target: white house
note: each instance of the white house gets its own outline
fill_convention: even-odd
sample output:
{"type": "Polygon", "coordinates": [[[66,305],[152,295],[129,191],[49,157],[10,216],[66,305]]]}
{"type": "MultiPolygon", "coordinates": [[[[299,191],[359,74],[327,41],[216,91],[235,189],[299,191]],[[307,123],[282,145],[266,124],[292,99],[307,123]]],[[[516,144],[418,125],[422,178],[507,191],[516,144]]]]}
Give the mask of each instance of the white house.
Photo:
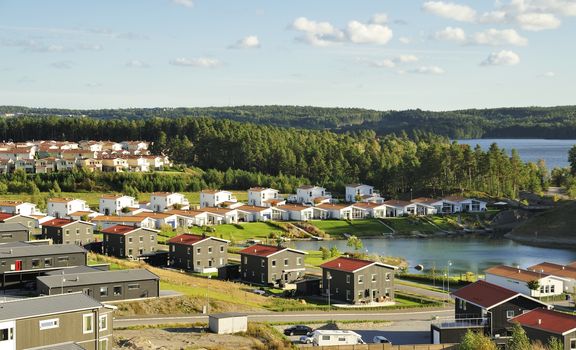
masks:
{"type": "Polygon", "coordinates": [[[405,215],[415,215],[416,209],[416,204],[407,201],[397,200],[389,200],[382,203],[387,206],[386,210],[386,217],[397,217],[405,215]]]}
{"type": "Polygon", "coordinates": [[[191,210],[177,210],[173,209],[166,212],[167,213],[176,215],[178,222],[178,226],[181,227],[202,226],[207,225],[208,221],[208,214],[207,212],[191,210]]]}
{"type": "Polygon", "coordinates": [[[555,276],[544,273],[531,271],[513,267],[501,265],[485,270],[485,281],[531,297],[542,297],[559,295],[563,293],[563,281],[555,276]],[[537,289],[530,289],[528,284],[533,281],[537,281],[539,286],[537,289]]]}
{"type": "Polygon", "coordinates": [[[304,221],[308,221],[314,219],[314,207],[298,205],[296,204],[288,204],[277,207],[286,213],[282,216],[283,220],[304,221]]]}
{"type": "Polygon", "coordinates": [[[422,216],[431,215],[437,214],[439,206],[439,200],[431,198],[420,197],[412,200],[411,203],[415,204],[416,210],[416,215],[422,216]]]}
{"type": "Polygon", "coordinates": [[[542,263],[528,267],[527,270],[539,273],[545,273],[550,275],[555,276],[562,280],[564,284],[563,290],[567,293],[574,293],[576,290],[576,267],[563,265],[552,263],[546,262],[542,262],[542,263]]]}
{"type": "Polygon", "coordinates": [[[242,222],[268,221],[272,219],[273,209],[270,207],[265,207],[250,205],[244,205],[239,207],[235,208],[238,212],[238,220],[242,222]]]}
{"type": "Polygon", "coordinates": [[[158,212],[163,212],[172,209],[185,210],[189,209],[189,202],[184,195],[178,193],[160,192],[156,192],[151,194],[150,207],[153,211],[158,212]]]}
{"type": "Polygon", "coordinates": [[[361,184],[350,184],[345,186],[345,201],[350,203],[361,202],[367,202],[382,203],[384,200],[377,191],[374,191],[374,187],[369,185],[361,184]]]}
{"type": "Polygon", "coordinates": [[[327,216],[322,218],[339,219],[350,220],[363,218],[367,216],[366,211],[362,208],[354,206],[356,205],[334,204],[325,203],[316,206],[316,208],[324,209],[327,213],[327,216]]]}
{"type": "Polygon", "coordinates": [[[358,209],[362,210],[362,217],[381,218],[386,218],[386,210],[387,206],[384,204],[380,204],[372,202],[356,202],[353,206],[358,209]]]}
{"type": "Polygon", "coordinates": [[[35,204],[25,202],[17,201],[0,201],[0,212],[2,212],[14,214],[18,214],[27,216],[37,214],[38,212],[35,204]]]}
{"type": "Polygon", "coordinates": [[[464,212],[481,212],[486,210],[486,202],[471,198],[467,198],[460,196],[449,196],[443,198],[434,204],[438,209],[438,213],[449,214],[464,212]]]}
{"type": "Polygon", "coordinates": [[[316,204],[320,204],[329,202],[331,198],[331,194],[325,190],[325,188],[317,186],[305,185],[306,186],[301,186],[297,188],[296,199],[295,197],[297,203],[316,204]]]}
{"type": "Polygon", "coordinates": [[[285,204],[285,200],[279,196],[279,191],[274,189],[268,188],[255,187],[248,190],[248,204],[250,205],[262,207],[270,207],[285,204]]]}
{"type": "Polygon", "coordinates": [[[123,195],[104,195],[100,198],[99,205],[99,212],[105,215],[118,215],[122,212],[123,208],[139,208],[138,203],[134,197],[127,196],[123,195]]]}
{"type": "Polygon", "coordinates": [[[210,225],[229,224],[233,224],[238,223],[238,210],[229,208],[209,207],[204,207],[199,210],[207,213],[207,224],[210,225]]]}
{"type": "Polygon", "coordinates": [[[71,213],[80,212],[92,212],[86,202],[86,201],[80,199],[64,198],[49,198],[47,204],[47,214],[54,217],[59,218],[68,218],[71,213]]]}
{"type": "Polygon", "coordinates": [[[202,208],[209,207],[228,206],[233,203],[237,202],[236,196],[235,198],[231,192],[223,190],[202,190],[200,194],[200,207],[202,208]]]}
{"type": "Polygon", "coordinates": [[[103,229],[114,226],[119,225],[132,226],[153,229],[156,227],[156,220],[152,218],[147,217],[129,216],[119,216],[99,215],[101,216],[94,217],[91,221],[95,226],[99,226],[103,229]]]}
{"type": "Polygon", "coordinates": [[[174,229],[178,227],[178,220],[177,215],[168,213],[147,213],[146,212],[133,215],[136,217],[153,219],[155,222],[155,229],[160,229],[164,226],[169,226],[174,229]]]}

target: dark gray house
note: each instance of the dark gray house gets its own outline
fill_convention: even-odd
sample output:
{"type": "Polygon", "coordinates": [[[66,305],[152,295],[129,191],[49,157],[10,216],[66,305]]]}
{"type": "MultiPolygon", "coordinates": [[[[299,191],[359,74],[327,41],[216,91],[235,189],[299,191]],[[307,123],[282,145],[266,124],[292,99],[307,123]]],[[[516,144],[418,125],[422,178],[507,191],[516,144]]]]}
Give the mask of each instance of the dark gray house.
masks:
{"type": "Polygon", "coordinates": [[[30,239],[30,232],[28,228],[20,223],[0,223],[0,243],[27,241],[30,239]]]}
{"type": "Polygon", "coordinates": [[[0,223],[13,224],[19,223],[27,227],[31,234],[37,234],[37,227],[38,219],[34,217],[25,215],[5,213],[0,213],[0,223]]]}
{"type": "Polygon", "coordinates": [[[0,315],[0,348],[8,350],[39,348],[53,349],[66,348],[73,349],[75,345],[82,349],[93,350],[112,350],[113,310],[82,293],[69,294],[23,299],[1,303],[2,311],[0,315]]]}
{"type": "Polygon", "coordinates": [[[52,239],[54,244],[66,244],[87,245],[95,241],[93,231],[93,225],[88,222],[58,218],[42,223],[41,239],[52,239]]]}
{"type": "Polygon", "coordinates": [[[230,241],[218,238],[201,235],[183,234],[173,237],[168,241],[169,251],[168,265],[175,268],[189,270],[196,272],[206,273],[211,272],[217,272],[218,268],[227,265],[228,259],[228,253],[227,251],[230,241]]]}
{"type": "Polygon", "coordinates": [[[156,252],[157,242],[157,230],[146,228],[122,225],[115,225],[102,230],[103,238],[103,252],[105,255],[114,256],[121,258],[128,258],[135,259],[145,254],[156,252]]]}
{"type": "Polygon", "coordinates": [[[576,349],[576,316],[569,314],[554,311],[542,308],[529,311],[510,320],[511,323],[519,323],[523,328],[531,341],[539,341],[546,345],[551,338],[556,338],[562,342],[564,346],[564,350],[571,350],[576,349]]]}
{"type": "Polygon", "coordinates": [[[397,267],[377,262],[359,259],[343,257],[339,257],[321,265],[322,271],[322,288],[325,295],[330,294],[332,299],[355,304],[361,303],[392,302],[394,299],[394,274],[397,267]]]}
{"type": "Polygon", "coordinates": [[[241,261],[241,280],[248,283],[266,285],[282,286],[288,283],[292,283],[304,276],[305,272],[304,257],[306,253],[298,250],[276,246],[257,244],[240,251],[241,261]]]}
{"type": "Polygon", "coordinates": [[[0,276],[2,280],[2,287],[17,284],[35,279],[35,277],[47,271],[77,266],[85,266],[87,262],[87,251],[82,247],[70,244],[68,245],[37,245],[18,242],[10,243],[0,244],[0,276]]]}
{"type": "Polygon", "coordinates": [[[74,272],[67,270],[57,271],[53,272],[49,275],[37,277],[37,293],[40,295],[49,295],[69,293],[82,292],[101,302],[146,298],[159,296],[159,277],[145,269],[137,269],[105,271],[94,269],[92,271],[74,272]]]}
{"type": "Polygon", "coordinates": [[[550,308],[547,304],[523,294],[480,280],[455,291],[452,295],[455,299],[455,319],[432,324],[431,329],[432,343],[455,343],[459,342],[468,329],[484,333],[490,336],[500,338],[511,335],[512,326],[509,321],[513,318],[528,311],[539,308],[550,308]]]}

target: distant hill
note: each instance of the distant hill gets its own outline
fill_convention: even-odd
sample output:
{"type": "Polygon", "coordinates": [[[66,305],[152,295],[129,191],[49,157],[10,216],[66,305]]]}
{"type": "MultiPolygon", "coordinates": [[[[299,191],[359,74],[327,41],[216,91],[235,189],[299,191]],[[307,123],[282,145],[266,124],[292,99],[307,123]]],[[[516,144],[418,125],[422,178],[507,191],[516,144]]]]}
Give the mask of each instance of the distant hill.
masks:
{"type": "Polygon", "coordinates": [[[13,106],[0,106],[0,116],[10,117],[27,116],[45,117],[50,116],[73,117],[88,117],[100,119],[124,119],[135,120],[153,118],[207,117],[276,126],[321,130],[328,130],[340,133],[345,132],[359,132],[365,130],[373,130],[378,135],[421,132],[429,132],[455,139],[470,138],[536,138],[569,139],[576,138],[576,106],[476,109],[436,112],[419,110],[391,111],[382,111],[354,108],[327,108],[304,106],[245,106],[194,108],[147,108],[83,110],[32,108],[13,106]]]}
{"type": "Polygon", "coordinates": [[[522,243],[537,245],[556,247],[576,247],[576,232],[574,228],[576,227],[576,202],[569,202],[569,203],[536,215],[530,218],[522,224],[512,230],[506,237],[522,243]]]}

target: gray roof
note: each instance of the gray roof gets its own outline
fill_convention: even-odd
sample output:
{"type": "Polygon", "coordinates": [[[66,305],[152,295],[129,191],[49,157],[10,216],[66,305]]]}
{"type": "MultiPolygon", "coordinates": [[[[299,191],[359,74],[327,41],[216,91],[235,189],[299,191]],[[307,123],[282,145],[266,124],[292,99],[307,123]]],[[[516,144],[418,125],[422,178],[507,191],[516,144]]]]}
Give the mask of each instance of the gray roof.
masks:
{"type": "Polygon", "coordinates": [[[159,277],[145,269],[130,269],[128,270],[100,271],[94,272],[87,272],[72,274],[65,274],[64,281],[62,281],[62,275],[54,275],[37,277],[37,281],[45,285],[50,288],[92,285],[112,283],[130,282],[146,280],[158,280],[159,277]]]}
{"type": "Polygon", "coordinates": [[[37,256],[54,255],[76,253],[86,253],[85,249],[79,246],[72,244],[39,245],[27,244],[26,245],[12,246],[0,245],[0,259],[4,258],[17,257],[37,256]]]}
{"type": "Polygon", "coordinates": [[[10,301],[4,303],[0,303],[0,321],[14,320],[30,318],[77,311],[101,308],[103,305],[85,294],[78,291],[78,293],[63,294],[10,301]]]}
{"type": "Polygon", "coordinates": [[[22,230],[28,231],[28,228],[24,225],[20,223],[0,223],[0,232],[23,231],[22,230]]]}
{"type": "Polygon", "coordinates": [[[226,318],[243,317],[247,317],[247,314],[230,312],[226,312],[228,313],[222,313],[209,315],[210,318],[221,319],[226,318]]]}
{"type": "Polygon", "coordinates": [[[77,266],[69,268],[65,268],[60,270],[54,270],[45,272],[44,274],[49,276],[53,275],[72,274],[84,273],[97,272],[105,271],[109,270],[109,265],[105,265],[101,266],[77,266]]]}
{"type": "Polygon", "coordinates": [[[33,348],[36,350],[85,350],[85,348],[75,343],[64,343],[66,344],[50,345],[46,346],[37,348],[33,348]]]}

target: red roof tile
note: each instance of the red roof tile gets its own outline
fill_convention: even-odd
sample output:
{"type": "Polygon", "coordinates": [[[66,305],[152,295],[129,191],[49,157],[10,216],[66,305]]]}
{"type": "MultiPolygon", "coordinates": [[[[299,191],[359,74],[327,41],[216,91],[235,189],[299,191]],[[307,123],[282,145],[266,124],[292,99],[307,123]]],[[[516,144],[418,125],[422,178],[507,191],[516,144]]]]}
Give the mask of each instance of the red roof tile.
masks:
{"type": "Polygon", "coordinates": [[[188,234],[182,234],[177,236],[176,236],[167,241],[169,242],[167,243],[174,243],[188,245],[192,245],[210,237],[198,235],[188,234]]]}
{"type": "Polygon", "coordinates": [[[242,254],[252,255],[266,257],[274,253],[287,249],[288,248],[257,244],[252,246],[251,246],[240,251],[239,253],[242,254]]]}
{"type": "Polygon", "coordinates": [[[6,213],[0,213],[0,221],[3,221],[10,218],[14,216],[14,214],[6,213]]]}
{"type": "Polygon", "coordinates": [[[102,230],[100,231],[103,233],[114,234],[125,235],[139,228],[133,226],[119,225],[115,225],[102,230]]]}
{"type": "Polygon", "coordinates": [[[333,260],[327,262],[319,266],[323,268],[338,270],[349,272],[353,272],[355,271],[371,265],[375,263],[374,261],[370,261],[366,260],[350,258],[340,257],[333,260]]]}
{"type": "Polygon", "coordinates": [[[487,309],[521,294],[481,280],[478,281],[466,286],[452,293],[456,297],[465,300],[471,303],[487,309]]]}
{"type": "Polygon", "coordinates": [[[560,335],[564,335],[566,333],[576,329],[576,316],[571,315],[542,308],[538,309],[534,309],[512,319],[511,322],[517,322],[524,326],[560,335]]]}
{"type": "Polygon", "coordinates": [[[57,218],[58,219],[55,219],[42,223],[42,226],[51,227],[61,227],[65,226],[74,222],[73,220],[57,218]]]}

